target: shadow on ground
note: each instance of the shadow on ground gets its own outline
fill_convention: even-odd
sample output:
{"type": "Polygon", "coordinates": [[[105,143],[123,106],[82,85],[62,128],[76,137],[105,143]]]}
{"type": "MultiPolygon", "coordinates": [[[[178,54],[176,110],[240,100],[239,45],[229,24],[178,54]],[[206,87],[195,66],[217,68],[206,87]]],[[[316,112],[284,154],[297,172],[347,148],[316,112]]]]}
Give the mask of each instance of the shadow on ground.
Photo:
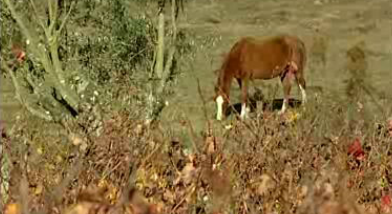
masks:
{"type": "MultiPolygon", "coordinates": [[[[283,99],[263,100],[264,101],[258,100],[253,99],[249,101],[250,107],[251,112],[253,112],[257,109],[262,109],[264,112],[265,110],[272,111],[277,111],[281,109],[283,104],[283,99]],[[262,105],[262,107],[258,107],[258,105],[262,105]]],[[[226,112],[225,113],[226,116],[229,116],[233,114],[239,114],[241,111],[241,103],[236,103],[228,107],[226,112]]],[[[301,100],[295,99],[289,99],[289,107],[294,108],[298,108],[301,106],[302,102],[301,100]]]]}

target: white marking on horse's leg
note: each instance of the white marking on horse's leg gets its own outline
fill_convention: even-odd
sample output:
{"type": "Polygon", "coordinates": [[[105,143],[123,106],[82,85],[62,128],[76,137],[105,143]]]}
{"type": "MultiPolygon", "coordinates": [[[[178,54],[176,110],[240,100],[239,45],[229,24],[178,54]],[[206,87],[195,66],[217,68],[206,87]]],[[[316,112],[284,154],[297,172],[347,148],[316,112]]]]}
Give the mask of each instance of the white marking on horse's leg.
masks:
{"type": "Polygon", "coordinates": [[[217,114],[216,119],[220,121],[221,119],[222,121],[223,110],[223,106],[224,100],[222,96],[220,95],[216,98],[217,110],[217,114]]]}
{"type": "Polygon", "coordinates": [[[300,85],[299,84],[300,91],[301,89],[302,98],[302,102],[303,104],[307,102],[307,97],[305,89],[300,85]]]}
{"type": "Polygon", "coordinates": [[[287,108],[288,102],[289,102],[288,98],[285,98],[283,101],[282,107],[280,111],[277,113],[280,115],[284,113],[285,113],[285,112],[287,108]]]}
{"type": "Polygon", "coordinates": [[[245,120],[243,119],[247,118],[247,113],[249,110],[246,104],[244,102],[241,107],[241,112],[240,116],[241,120],[245,120]]]}

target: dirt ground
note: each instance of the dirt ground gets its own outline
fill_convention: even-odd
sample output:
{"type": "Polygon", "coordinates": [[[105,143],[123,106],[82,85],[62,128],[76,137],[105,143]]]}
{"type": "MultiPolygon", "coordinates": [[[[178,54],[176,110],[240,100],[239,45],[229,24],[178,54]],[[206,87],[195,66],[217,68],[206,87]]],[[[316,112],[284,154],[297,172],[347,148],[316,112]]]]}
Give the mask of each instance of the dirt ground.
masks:
{"type": "MultiPolygon", "coordinates": [[[[349,77],[345,67],[347,60],[346,51],[359,43],[365,51],[368,65],[367,74],[368,81],[384,99],[391,99],[392,79],[392,0],[297,0],[190,0],[187,4],[178,28],[184,28],[194,36],[195,54],[191,57],[187,57],[182,64],[180,76],[175,87],[175,94],[169,101],[169,107],[164,110],[163,117],[167,123],[185,119],[190,121],[197,131],[201,131],[206,123],[201,97],[198,92],[198,82],[200,83],[201,93],[205,99],[209,118],[214,118],[215,108],[212,99],[216,77],[212,70],[218,69],[222,61],[222,54],[226,53],[237,39],[246,36],[255,36],[262,37],[275,35],[281,33],[295,34],[305,41],[308,51],[308,62],[305,73],[311,100],[315,92],[322,90],[325,95],[344,97],[344,81],[349,77]]],[[[1,79],[1,109],[2,120],[9,122],[13,120],[20,107],[14,97],[12,86],[8,80],[1,79]]],[[[254,83],[266,95],[272,88],[277,88],[278,96],[282,97],[279,79],[265,81],[258,81],[254,83]]],[[[239,96],[238,86],[233,82],[232,93],[232,99],[238,102],[239,96]]],[[[299,92],[295,87],[291,94],[298,98],[299,92]]]]}
{"type": "MultiPolygon", "coordinates": [[[[367,79],[369,84],[375,88],[382,99],[391,99],[392,67],[392,1],[386,0],[367,1],[363,0],[323,0],[319,1],[305,0],[227,0],[223,1],[215,0],[194,0],[189,2],[186,11],[180,26],[192,32],[195,36],[195,41],[197,48],[195,58],[188,60],[187,68],[178,81],[175,95],[170,102],[170,108],[165,109],[165,118],[177,120],[179,118],[190,120],[195,127],[205,127],[205,118],[201,98],[198,92],[198,81],[204,98],[208,100],[207,107],[209,119],[215,116],[215,106],[211,99],[213,95],[216,77],[213,71],[219,68],[223,60],[222,54],[226,53],[239,38],[247,36],[267,37],[282,33],[294,34],[300,37],[305,42],[308,52],[308,61],[305,72],[310,98],[322,89],[324,95],[345,98],[344,89],[345,85],[344,81],[350,77],[346,67],[347,59],[346,54],[347,50],[357,45],[361,47],[365,52],[367,64],[367,79]]],[[[282,90],[278,79],[264,81],[256,81],[250,88],[251,93],[254,85],[262,90],[263,94],[268,94],[273,88],[277,88],[277,97],[282,98],[282,90]]],[[[239,86],[233,81],[231,96],[234,101],[239,101],[239,86]]],[[[300,98],[299,90],[295,86],[291,96],[300,98]]]]}

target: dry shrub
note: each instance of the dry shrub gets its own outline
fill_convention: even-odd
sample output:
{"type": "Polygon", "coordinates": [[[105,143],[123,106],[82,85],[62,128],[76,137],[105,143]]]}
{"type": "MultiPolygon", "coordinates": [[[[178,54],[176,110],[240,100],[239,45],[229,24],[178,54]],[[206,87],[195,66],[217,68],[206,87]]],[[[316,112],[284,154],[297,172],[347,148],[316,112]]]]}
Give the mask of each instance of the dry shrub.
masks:
{"type": "Polygon", "coordinates": [[[327,62],[327,58],[328,48],[329,42],[328,37],[322,34],[319,29],[316,29],[315,35],[313,38],[313,42],[310,47],[310,54],[308,55],[312,56],[313,61],[321,66],[321,68],[325,68],[327,62]]]}
{"type": "Polygon", "coordinates": [[[360,42],[352,47],[346,52],[347,60],[347,69],[349,73],[350,77],[347,81],[346,92],[347,96],[354,102],[358,101],[364,94],[363,90],[368,84],[366,80],[367,76],[366,72],[368,67],[367,58],[366,54],[364,50],[365,46],[365,42],[360,42]]]}
{"type": "Polygon", "coordinates": [[[170,127],[160,127],[159,123],[148,128],[141,122],[133,119],[129,113],[122,111],[113,113],[103,122],[100,136],[81,134],[70,139],[67,132],[59,131],[57,135],[42,134],[25,123],[18,126],[11,135],[12,142],[21,142],[20,148],[7,142],[6,147],[13,161],[12,170],[13,187],[10,191],[11,198],[9,202],[11,211],[16,210],[13,204],[25,199],[20,192],[21,174],[25,174],[28,182],[28,210],[46,213],[141,213],[291,213],[306,214],[380,213],[390,210],[390,202],[392,182],[392,157],[391,146],[392,138],[387,122],[373,121],[358,122],[354,125],[344,119],[347,111],[336,101],[324,97],[316,105],[310,103],[306,111],[294,110],[281,117],[272,112],[266,111],[256,118],[243,122],[235,121],[224,129],[210,127],[204,136],[195,136],[195,149],[191,152],[171,134],[170,127]],[[82,143],[75,143],[79,136],[87,145],[81,150],[82,143]],[[59,155],[63,158],[58,163],[53,162],[59,155]],[[130,196],[132,190],[138,194],[130,196]]]}

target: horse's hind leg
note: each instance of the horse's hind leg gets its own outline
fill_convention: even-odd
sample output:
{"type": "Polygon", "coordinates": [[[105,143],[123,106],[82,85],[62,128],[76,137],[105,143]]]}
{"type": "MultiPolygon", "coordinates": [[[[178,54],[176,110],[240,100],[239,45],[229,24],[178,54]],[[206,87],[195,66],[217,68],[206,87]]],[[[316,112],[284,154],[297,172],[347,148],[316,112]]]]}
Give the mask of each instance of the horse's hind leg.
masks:
{"type": "Polygon", "coordinates": [[[307,102],[306,87],[306,82],[302,75],[299,73],[297,73],[296,77],[297,83],[301,92],[302,98],[302,104],[305,104],[307,102]]]}

